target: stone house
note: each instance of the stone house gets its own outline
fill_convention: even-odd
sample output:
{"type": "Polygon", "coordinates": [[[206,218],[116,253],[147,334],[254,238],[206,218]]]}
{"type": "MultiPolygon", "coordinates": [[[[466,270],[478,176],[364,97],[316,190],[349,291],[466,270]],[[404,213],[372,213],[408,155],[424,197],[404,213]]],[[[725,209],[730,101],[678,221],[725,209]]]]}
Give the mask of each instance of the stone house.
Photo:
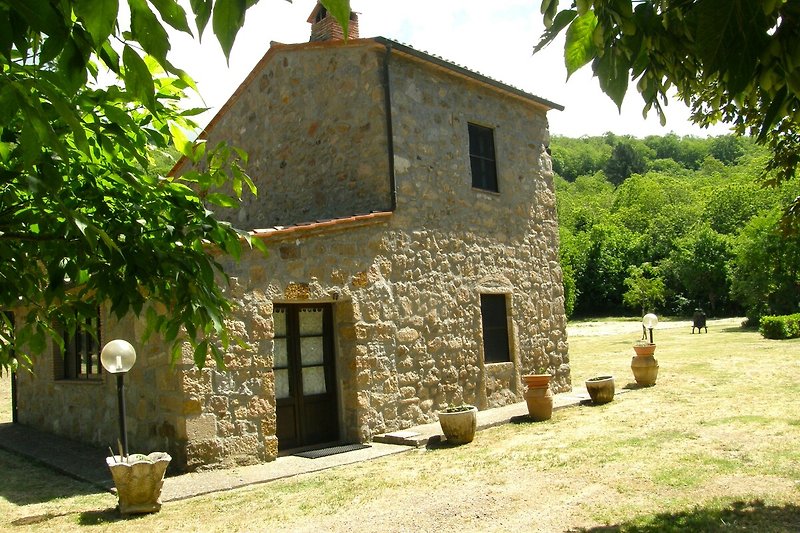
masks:
{"type": "MultiPolygon", "coordinates": [[[[101,343],[124,337],[137,347],[137,364],[126,378],[130,451],[168,450],[181,470],[269,461],[284,451],[330,443],[370,441],[375,435],[437,420],[437,409],[464,402],[486,409],[522,401],[521,375],[543,369],[552,372],[554,393],[571,388],[546,111],[560,106],[385,37],[358,39],[356,16],[347,42],[331,36],[332,20],[319,4],[312,14],[312,42],[288,45],[274,43],[206,129],[205,135],[212,144],[223,138],[249,153],[248,171],[261,193],[224,216],[263,239],[270,251],[267,257],[255,252],[225,266],[233,279],[229,294],[239,306],[229,327],[245,341],[225,353],[226,370],[194,368],[189,357],[172,368],[159,342],[139,343],[144,325],[135,320],[113,321],[100,311],[96,325],[101,343]]],[[[18,375],[18,422],[105,446],[118,439],[114,380],[86,361],[96,357],[97,343],[87,336],[71,344],[65,359],[54,349],[37,360],[34,375],[18,375]],[[84,364],[74,364],[73,352],[84,353],[84,364]]]]}

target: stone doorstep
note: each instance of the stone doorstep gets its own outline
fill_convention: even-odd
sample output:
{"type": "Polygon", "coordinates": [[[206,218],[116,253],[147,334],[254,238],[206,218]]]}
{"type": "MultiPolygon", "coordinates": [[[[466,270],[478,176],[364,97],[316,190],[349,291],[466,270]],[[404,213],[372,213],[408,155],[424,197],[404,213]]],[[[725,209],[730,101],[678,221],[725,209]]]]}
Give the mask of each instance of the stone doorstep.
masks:
{"type": "MultiPolygon", "coordinates": [[[[438,422],[434,422],[405,429],[373,436],[373,442],[410,446],[418,448],[443,441],[444,437],[438,422]]],[[[527,415],[527,406],[525,402],[520,402],[514,404],[482,411],[478,411],[477,431],[509,423],[527,415]]],[[[578,405],[585,401],[590,401],[590,395],[583,388],[584,392],[576,391],[554,395],[554,411],[578,405]]],[[[615,396],[630,393],[633,389],[623,388],[615,391],[615,396]]]]}

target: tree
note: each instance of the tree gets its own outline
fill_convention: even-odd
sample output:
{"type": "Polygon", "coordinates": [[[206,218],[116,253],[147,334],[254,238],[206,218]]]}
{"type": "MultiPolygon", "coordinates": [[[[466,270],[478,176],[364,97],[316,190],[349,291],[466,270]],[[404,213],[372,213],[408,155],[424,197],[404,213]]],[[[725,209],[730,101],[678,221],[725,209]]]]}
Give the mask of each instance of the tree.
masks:
{"type": "MultiPolygon", "coordinates": [[[[190,118],[198,111],[178,108],[185,91],[196,87],[190,77],[168,60],[170,44],[166,28],[192,34],[185,9],[177,0],[129,0],[129,23],[119,18],[119,0],[0,0],[0,275],[0,309],[24,310],[16,315],[16,337],[5,314],[0,329],[0,368],[9,366],[14,349],[22,360],[43,349],[48,336],[62,344],[54,323],[70,331],[95,314],[100,303],[118,317],[131,313],[146,317],[149,333],[158,332],[172,347],[172,358],[176,358],[185,339],[193,344],[196,364],[203,366],[209,350],[221,365],[219,344],[229,341],[224,321],[231,308],[218,281],[225,279],[220,263],[207,251],[210,246],[237,258],[244,242],[258,246],[246,233],[215,219],[213,208],[235,206],[245,190],[256,191],[241,168],[247,156],[226,146],[206,147],[203,141],[190,142],[186,136],[197,127],[190,118]],[[172,146],[198,165],[179,177],[157,173],[157,156],[172,146]]],[[[227,57],[252,0],[191,0],[196,36],[201,36],[209,22],[227,57]]],[[[349,16],[349,1],[329,0],[322,2],[346,28],[349,16]]]]}
{"type": "Polygon", "coordinates": [[[727,299],[730,286],[727,265],[731,258],[729,239],[707,225],[700,225],[677,241],[676,248],[667,261],[667,267],[677,279],[683,294],[697,305],[705,308],[707,303],[713,315],[718,313],[721,304],[727,299]]]}
{"type": "Polygon", "coordinates": [[[752,219],[741,232],[734,247],[731,274],[732,284],[730,293],[744,303],[748,317],[756,319],[767,314],[792,314],[800,311],[800,239],[782,238],[775,227],[780,216],[779,210],[771,210],[752,219]]]}
{"type": "Polygon", "coordinates": [[[742,146],[742,142],[740,138],[730,135],[713,138],[709,150],[710,154],[725,165],[730,165],[736,163],[741,156],[745,154],[742,146]]]}
{"type": "MultiPolygon", "coordinates": [[[[620,107],[630,82],[634,82],[645,103],[644,113],[652,109],[665,121],[662,107],[672,89],[692,110],[692,120],[701,126],[720,121],[731,124],[737,134],[754,136],[772,152],[762,175],[774,184],[791,180],[800,164],[800,46],[800,2],[791,0],[574,0],[570,9],[558,10],[559,0],[543,0],[541,6],[546,29],[534,52],[542,49],[562,31],[566,31],[565,62],[569,76],[589,62],[601,88],[620,107]]],[[[785,228],[797,230],[800,225],[800,195],[786,208],[785,228]]]]}
{"type": "Polygon", "coordinates": [[[576,281],[576,290],[579,296],[575,310],[583,314],[605,313],[619,309],[622,303],[622,295],[624,291],[624,281],[627,276],[629,265],[637,263],[639,258],[639,238],[624,227],[610,220],[601,224],[597,224],[584,236],[585,244],[575,246],[576,249],[586,248],[581,275],[576,281]]]}
{"type": "Polygon", "coordinates": [[[634,174],[643,174],[647,169],[647,161],[652,158],[653,151],[643,143],[637,139],[626,136],[621,137],[605,134],[606,141],[613,145],[611,156],[607,162],[604,170],[607,177],[610,182],[615,185],[619,185],[634,174]]]}
{"type": "Polygon", "coordinates": [[[663,304],[665,300],[665,285],[663,281],[659,276],[658,269],[645,261],[641,266],[631,266],[629,270],[629,276],[623,281],[627,290],[623,295],[623,301],[627,306],[634,307],[640,307],[642,316],[648,312],[653,312],[658,304],[663,304]]]}

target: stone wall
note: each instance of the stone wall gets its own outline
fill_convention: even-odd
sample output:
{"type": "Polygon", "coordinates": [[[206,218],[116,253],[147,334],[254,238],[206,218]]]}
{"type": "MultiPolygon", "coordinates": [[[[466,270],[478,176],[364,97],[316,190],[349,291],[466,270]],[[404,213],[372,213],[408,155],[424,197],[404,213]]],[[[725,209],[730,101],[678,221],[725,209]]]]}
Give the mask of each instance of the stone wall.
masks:
{"type": "MultiPolygon", "coordinates": [[[[492,89],[396,51],[391,60],[391,89],[397,198],[396,225],[416,228],[409,246],[418,251],[413,263],[402,268],[407,277],[397,282],[434,293],[445,288],[454,308],[469,309],[451,327],[474,332],[462,340],[473,354],[471,365],[479,370],[480,324],[475,321],[475,286],[486,285],[480,291],[511,293],[517,373],[528,373],[545,368],[554,373],[553,387],[556,393],[570,388],[562,278],[558,257],[558,230],[551,163],[546,151],[549,140],[545,111],[516,96],[492,89]],[[494,128],[499,193],[472,189],[469,155],[468,122],[494,128]]],[[[511,380],[504,390],[497,389],[499,382],[491,378],[489,397],[502,398],[519,397],[520,385],[511,380]]]]}
{"type": "Polygon", "coordinates": [[[382,50],[373,46],[343,46],[340,41],[299,45],[274,45],[238,91],[232,102],[212,123],[208,139],[211,147],[222,139],[245,150],[249,156],[247,171],[261,192],[257,198],[246,195],[238,211],[221,213],[241,228],[262,228],[359,214],[390,208],[388,141],[385,115],[383,75],[378,63],[382,60],[382,50]]]}

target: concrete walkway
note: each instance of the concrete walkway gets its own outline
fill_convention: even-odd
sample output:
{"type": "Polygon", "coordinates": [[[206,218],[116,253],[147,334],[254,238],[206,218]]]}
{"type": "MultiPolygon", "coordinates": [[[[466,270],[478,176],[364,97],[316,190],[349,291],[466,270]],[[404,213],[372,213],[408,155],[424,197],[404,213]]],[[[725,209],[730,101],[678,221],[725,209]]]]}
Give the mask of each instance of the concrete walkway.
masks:
{"type": "MultiPolygon", "coordinates": [[[[271,462],[257,465],[190,473],[166,477],[162,493],[162,502],[179,500],[317,471],[408,451],[442,441],[440,425],[436,422],[378,436],[367,448],[314,459],[292,456],[282,456],[271,462]]],[[[16,424],[0,424],[0,448],[22,456],[74,478],[92,484],[100,489],[112,492],[114,485],[105,462],[108,450],[81,443],[16,424]]],[[[527,419],[527,405],[523,402],[499,408],[478,411],[478,430],[527,419]]],[[[590,400],[584,388],[576,391],[554,395],[554,411],[590,400]]],[[[616,395],[631,391],[617,387],[616,395]]]]}

